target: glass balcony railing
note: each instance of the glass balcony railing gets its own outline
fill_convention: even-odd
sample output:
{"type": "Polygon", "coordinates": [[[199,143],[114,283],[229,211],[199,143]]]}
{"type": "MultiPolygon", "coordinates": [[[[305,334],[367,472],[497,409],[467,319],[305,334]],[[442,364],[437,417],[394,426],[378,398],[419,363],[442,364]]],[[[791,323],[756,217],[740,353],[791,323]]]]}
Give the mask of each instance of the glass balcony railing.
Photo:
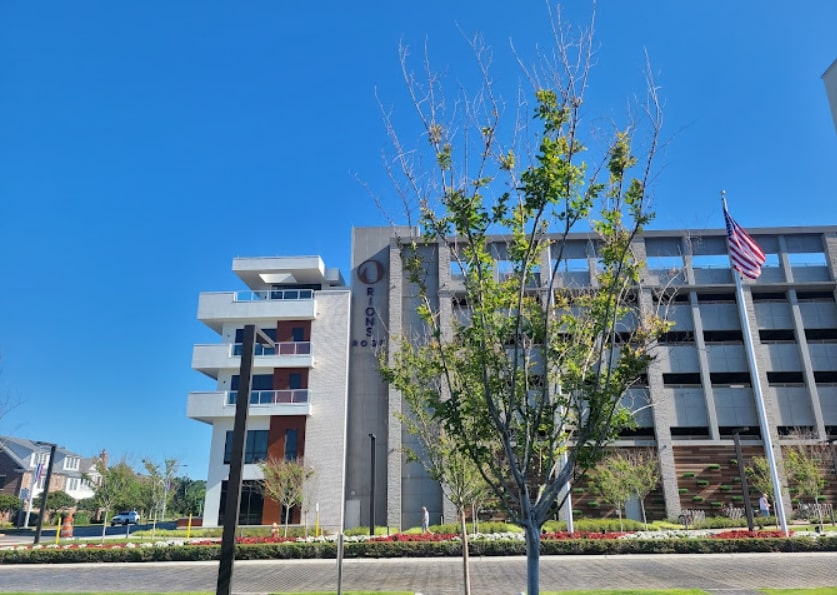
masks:
{"type": "MultiPolygon", "coordinates": [[[[250,405],[304,404],[309,402],[309,389],[281,389],[279,390],[252,390],[250,396],[250,405]]],[[[227,398],[227,405],[235,405],[237,401],[238,391],[229,391],[227,398]]]]}
{"type": "Polygon", "coordinates": [[[234,301],[239,302],[267,301],[274,300],[279,301],[302,300],[312,300],[314,297],[314,291],[310,289],[287,289],[283,290],[257,290],[241,291],[235,292],[234,301]]]}
{"type": "MultiPolygon", "coordinates": [[[[306,341],[300,341],[298,342],[285,342],[275,343],[272,347],[259,344],[255,344],[254,356],[306,356],[311,355],[311,343],[306,341]]],[[[242,343],[236,343],[232,345],[232,356],[240,356],[242,352],[242,343]]]]}

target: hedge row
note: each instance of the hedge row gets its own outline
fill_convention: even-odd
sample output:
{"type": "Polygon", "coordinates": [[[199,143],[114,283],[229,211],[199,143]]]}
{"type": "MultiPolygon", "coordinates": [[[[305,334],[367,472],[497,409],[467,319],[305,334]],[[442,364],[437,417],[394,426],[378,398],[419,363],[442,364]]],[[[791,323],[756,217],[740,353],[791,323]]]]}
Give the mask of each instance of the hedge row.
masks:
{"type": "MultiPolygon", "coordinates": [[[[690,538],[681,539],[547,540],[541,542],[541,555],[601,555],[651,553],[690,553],[806,552],[837,551],[837,537],[821,537],[714,539],[690,538]]],[[[183,561],[207,561],[218,560],[220,556],[220,545],[183,545],[122,548],[48,548],[0,550],[0,564],[92,563],[183,561]]],[[[435,542],[369,542],[345,543],[344,558],[448,557],[461,555],[461,543],[453,541],[435,542]]],[[[332,542],[290,543],[247,545],[236,545],[236,560],[293,559],[334,559],[337,555],[337,544],[332,542]]],[[[470,543],[470,555],[489,556],[502,556],[525,555],[525,544],[519,541],[479,540],[470,543]]]]}

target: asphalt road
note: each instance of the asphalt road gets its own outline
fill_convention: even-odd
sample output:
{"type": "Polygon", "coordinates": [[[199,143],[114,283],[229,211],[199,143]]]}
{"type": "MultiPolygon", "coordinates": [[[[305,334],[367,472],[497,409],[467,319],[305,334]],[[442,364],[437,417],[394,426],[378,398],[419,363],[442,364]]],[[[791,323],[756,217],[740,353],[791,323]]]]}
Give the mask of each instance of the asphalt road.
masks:
{"type": "MultiPolygon", "coordinates": [[[[596,556],[548,556],[541,560],[541,590],[699,588],[721,595],[750,595],[760,588],[837,587],[837,552],[811,554],[805,553],[596,556]]],[[[218,562],[171,562],[165,563],[43,565],[0,566],[0,592],[115,592],[138,591],[166,593],[194,591],[216,592],[218,562]]],[[[462,561],[456,558],[438,559],[358,559],[344,560],[342,590],[396,590],[433,595],[452,595],[461,593],[462,561]]],[[[234,564],[232,593],[249,595],[287,591],[337,590],[338,571],[336,560],[294,560],[290,561],[239,561],[234,564]]],[[[525,587],[525,559],[521,557],[472,558],[472,592],[477,595],[510,595],[522,592],[525,587]]]]}

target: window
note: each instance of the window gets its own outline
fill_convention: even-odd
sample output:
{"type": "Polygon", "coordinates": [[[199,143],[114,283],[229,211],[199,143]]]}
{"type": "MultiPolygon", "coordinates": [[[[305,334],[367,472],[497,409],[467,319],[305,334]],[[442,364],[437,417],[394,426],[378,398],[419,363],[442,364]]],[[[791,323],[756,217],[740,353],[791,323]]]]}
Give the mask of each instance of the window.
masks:
{"type": "Polygon", "coordinates": [[[715,372],[710,374],[710,378],[712,386],[750,386],[750,376],[749,372],[715,372]]]}
{"type": "Polygon", "coordinates": [[[67,490],[70,491],[76,491],[79,489],[80,481],[78,478],[68,478],[67,483],[67,490]]]}
{"type": "Polygon", "coordinates": [[[719,303],[736,303],[735,297],[735,293],[703,293],[698,295],[698,300],[700,304],[719,303]]]}
{"type": "Polygon", "coordinates": [[[803,385],[803,372],[767,372],[767,378],[770,386],[797,385],[803,385]]]}
{"type": "Polygon", "coordinates": [[[833,384],[837,383],[837,371],[815,371],[814,374],[815,380],[817,384],[833,384]]]}
{"type": "Polygon", "coordinates": [[[799,302],[834,302],[835,300],[833,292],[829,291],[807,291],[809,292],[797,291],[797,298],[799,302]]]}
{"type": "Polygon", "coordinates": [[[663,384],[667,387],[700,387],[701,385],[700,373],[663,373],[663,384]]]}
{"type": "Polygon", "coordinates": [[[661,335],[659,339],[659,343],[665,344],[688,343],[694,343],[694,333],[691,331],[671,331],[661,335]]]}
{"type": "Polygon", "coordinates": [[[291,330],[291,337],[293,342],[300,342],[305,341],[305,329],[302,327],[293,327],[291,330]]]}
{"type": "Polygon", "coordinates": [[[295,461],[298,457],[298,429],[287,429],[285,434],[284,457],[286,461],[295,461]]]}
{"type": "MultiPolygon", "coordinates": [[[[252,378],[252,382],[251,391],[260,390],[273,390],[273,374],[255,374],[252,378]]],[[[235,391],[239,390],[240,375],[233,375],[231,381],[231,390],[235,391]]]]}
{"type": "Polygon", "coordinates": [[[7,480],[7,476],[4,474],[0,474],[0,489],[4,488],[6,484],[7,480]]]}
{"type": "Polygon", "coordinates": [[[824,328],[822,329],[805,329],[805,333],[806,339],[810,342],[830,343],[837,342],[837,329],[829,328],[824,328]]]}
{"type": "Polygon", "coordinates": [[[752,292],[752,298],[754,302],[786,302],[786,296],[784,292],[752,292]]]}
{"type": "Polygon", "coordinates": [[[704,331],[704,341],[708,343],[738,343],[743,342],[742,330],[715,330],[713,331],[704,331]]]}
{"type": "Polygon", "coordinates": [[[289,385],[288,388],[292,390],[298,389],[302,388],[302,373],[289,373],[288,378],[289,385]]]}
{"type": "Polygon", "coordinates": [[[80,457],[66,457],[64,461],[64,470],[78,470],[80,465],[80,457]]]}
{"type": "MultiPolygon", "coordinates": [[[[267,460],[268,438],[268,430],[248,430],[245,442],[244,455],[244,464],[258,463],[267,460]]],[[[223,464],[229,464],[232,458],[233,440],[233,431],[227,431],[226,434],[224,456],[223,464]]]]}
{"type": "MultiPolygon", "coordinates": [[[[242,483],[239,504],[239,525],[261,525],[264,502],[262,492],[258,481],[250,480],[244,480],[242,483]]],[[[228,480],[223,480],[221,486],[221,491],[219,507],[219,524],[224,525],[224,517],[226,510],[226,504],[228,488],[228,480]]]]}
{"type": "Polygon", "coordinates": [[[759,338],[762,343],[778,343],[795,342],[795,335],[793,329],[759,329],[759,338]]]}
{"type": "Polygon", "coordinates": [[[655,304],[660,304],[677,303],[684,304],[689,303],[689,293],[685,291],[667,291],[663,292],[655,292],[653,298],[655,304]]]}

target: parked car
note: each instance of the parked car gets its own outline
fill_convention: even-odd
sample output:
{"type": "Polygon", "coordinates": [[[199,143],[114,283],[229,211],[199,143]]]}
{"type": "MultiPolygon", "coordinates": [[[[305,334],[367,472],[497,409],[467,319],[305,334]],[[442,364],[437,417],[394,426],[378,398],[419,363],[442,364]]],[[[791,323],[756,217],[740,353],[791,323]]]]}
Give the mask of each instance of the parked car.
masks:
{"type": "Polygon", "coordinates": [[[110,520],[110,526],[121,525],[138,524],[140,521],[140,516],[138,512],[134,511],[121,511],[110,520]]]}

